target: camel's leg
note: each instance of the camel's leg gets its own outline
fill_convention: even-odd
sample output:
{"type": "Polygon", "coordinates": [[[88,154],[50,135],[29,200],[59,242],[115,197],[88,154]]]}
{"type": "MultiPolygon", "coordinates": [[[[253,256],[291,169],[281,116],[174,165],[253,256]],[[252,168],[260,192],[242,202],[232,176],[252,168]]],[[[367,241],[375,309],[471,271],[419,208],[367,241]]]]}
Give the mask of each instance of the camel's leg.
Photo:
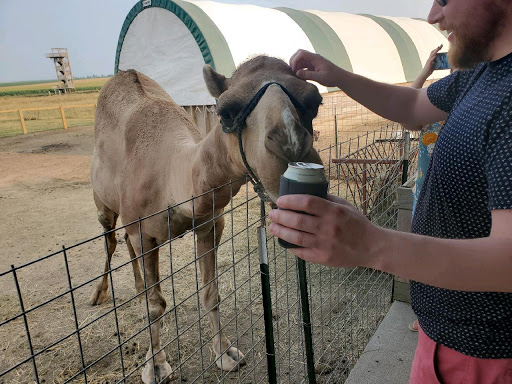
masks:
{"type": "MultiPolygon", "coordinates": [[[[172,371],[171,366],[167,363],[165,351],[161,350],[160,337],[161,319],[151,324],[151,341],[146,356],[147,362],[142,373],[142,381],[147,384],[160,383],[169,383],[172,378],[170,375],[172,371]]],[[[160,281],[159,270],[159,258],[158,249],[149,253],[144,256],[144,275],[146,287],[148,288],[147,295],[149,310],[149,319],[152,323],[164,313],[166,306],[166,302],[162,294],[160,284],[155,284],[160,281]]],[[[138,235],[131,238],[131,242],[135,255],[141,255],[140,241],[138,241],[138,235]]],[[[154,248],[154,241],[144,241],[144,249],[147,250],[154,248]]]]}
{"type": "Polygon", "coordinates": [[[126,232],[124,236],[132,262],[132,266],[134,275],[136,292],[139,293],[144,289],[144,285],[143,278],[141,272],[139,260],[136,255],[130,240],[130,238],[126,232]]]}
{"type": "MultiPolygon", "coordinates": [[[[213,347],[216,357],[216,363],[218,367],[225,371],[237,370],[239,366],[245,364],[243,353],[233,346],[227,338],[222,334],[218,306],[220,299],[218,292],[218,286],[216,278],[216,272],[214,244],[214,233],[213,229],[205,237],[197,238],[197,246],[202,283],[201,298],[202,304],[208,312],[208,316],[214,333],[213,342],[213,347]]],[[[215,244],[219,244],[224,226],[224,220],[222,218],[217,221],[215,231],[215,244]]]]}
{"type": "MultiPolygon", "coordinates": [[[[105,273],[100,281],[97,285],[90,301],[90,305],[98,305],[102,304],[108,300],[108,276],[107,272],[109,269],[109,265],[117,244],[116,233],[112,232],[107,235],[107,259],[105,263],[104,272],[105,273]]],[[[102,226],[105,232],[110,231],[115,228],[117,217],[118,219],[118,214],[111,210],[103,204],[96,194],[94,192],[94,198],[98,211],[98,219],[102,226]]]]}

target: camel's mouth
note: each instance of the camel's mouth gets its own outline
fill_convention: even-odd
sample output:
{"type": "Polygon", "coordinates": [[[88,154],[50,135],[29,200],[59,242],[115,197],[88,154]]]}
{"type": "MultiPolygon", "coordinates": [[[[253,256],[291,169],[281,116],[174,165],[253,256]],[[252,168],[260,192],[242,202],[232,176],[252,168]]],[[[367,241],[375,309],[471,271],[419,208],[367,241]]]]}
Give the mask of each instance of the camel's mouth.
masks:
{"type": "Polygon", "coordinates": [[[275,195],[265,190],[264,195],[264,203],[267,204],[267,202],[272,209],[277,209],[277,205],[276,202],[279,197],[279,195],[275,195]]]}

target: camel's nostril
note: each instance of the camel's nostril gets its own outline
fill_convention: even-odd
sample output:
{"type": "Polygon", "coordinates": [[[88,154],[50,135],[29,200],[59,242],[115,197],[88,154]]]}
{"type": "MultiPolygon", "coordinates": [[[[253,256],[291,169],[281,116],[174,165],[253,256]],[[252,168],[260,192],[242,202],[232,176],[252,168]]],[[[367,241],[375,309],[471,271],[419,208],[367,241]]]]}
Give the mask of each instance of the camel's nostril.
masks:
{"type": "Polygon", "coordinates": [[[298,161],[304,158],[309,153],[313,143],[313,138],[302,126],[298,125],[292,126],[280,126],[274,127],[269,131],[265,137],[265,146],[270,152],[286,161],[298,161]]]}
{"type": "Polygon", "coordinates": [[[284,144],[280,137],[274,134],[270,133],[266,136],[265,142],[265,146],[269,152],[270,152],[277,156],[286,160],[288,160],[287,158],[287,154],[285,153],[284,144]]]}

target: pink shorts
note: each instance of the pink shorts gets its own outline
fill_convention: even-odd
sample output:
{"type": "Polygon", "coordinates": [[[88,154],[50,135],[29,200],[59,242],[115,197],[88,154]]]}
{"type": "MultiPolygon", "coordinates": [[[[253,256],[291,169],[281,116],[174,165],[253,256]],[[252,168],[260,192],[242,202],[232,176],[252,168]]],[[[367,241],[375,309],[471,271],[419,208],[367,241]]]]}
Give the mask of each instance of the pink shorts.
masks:
{"type": "Polygon", "coordinates": [[[512,359],[484,359],[471,357],[444,346],[435,342],[426,335],[420,327],[419,333],[418,345],[415,354],[409,384],[512,384],[512,359]]]}

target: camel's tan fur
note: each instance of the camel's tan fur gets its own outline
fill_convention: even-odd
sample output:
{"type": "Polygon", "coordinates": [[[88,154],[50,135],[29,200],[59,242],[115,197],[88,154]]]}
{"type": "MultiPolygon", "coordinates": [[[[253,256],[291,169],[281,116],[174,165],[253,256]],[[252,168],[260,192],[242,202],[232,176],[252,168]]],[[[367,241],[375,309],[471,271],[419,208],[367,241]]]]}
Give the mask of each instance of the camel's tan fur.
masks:
{"type": "MultiPolygon", "coordinates": [[[[91,169],[91,178],[99,220],[105,231],[114,229],[119,215],[123,223],[128,223],[196,196],[233,180],[243,180],[242,176],[247,172],[240,155],[236,134],[223,133],[219,124],[203,139],[184,109],[174,103],[157,83],[140,73],[130,70],[121,71],[105,84],[99,96],[95,127],[95,145],[91,169]]],[[[316,87],[295,77],[289,66],[280,60],[261,55],[242,64],[229,80],[206,65],[204,71],[205,80],[211,94],[219,99],[217,108],[220,116],[229,122],[266,82],[276,81],[285,86],[306,108],[305,116],[298,114],[287,95],[276,85],[270,86],[248,119],[243,134],[243,142],[249,164],[260,179],[271,197],[275,199],[278,193],[279,177],[285,170],[289,161],[322,162],[312,146],[312,137],[305,129],[316,115],[321,99],[316,87]]],[[[224,225],[222,217],[212,224],[212,195],[206,194],[194,200],[195,226],[210,222],[196,231],[198,255],[206,254],[199,260],[202,282],[209,288],[201,290],[201,301],[207,311],[215,335],[213,344],[218,366],[225,370],[236,369],[243,361],[243,354],[235,348],[221,332],[217,306],[218,292],[215,277],[215,261],[214,244],[219,244],[224,225]]],[[[137,224],[127,227],[126,241],[132,258],[169,240],[167,216],[159,215],[142,223],[142,245],[137,224]]],[[[145,275],[148,291],[150,318],[154,320],[164,313],[166,303],[159,285],[158,251],[154,250],[144,257],[145,275]]],[[[172,212],[172,238],[192,227],[192,203],[182,204],[172,212]]],[[[229,202],[231,193],[236,193],[243,184],[239,181],[232,188],[220,189],[215,195],[216,218],[229,202]]],[[[171,369],[162,350],[155,357],[157,382],[170,375],[171,369]]],[[[92,296],[92,304],[100,304],[107,300],[108,279],[105,275],[92,296]]],[[[132,260],[136,289],[142,291],[144,284],[138,261],[132,260]]],[[[152,327],[152,344],[154,352],[161,349],[158,321],[152,327]]],[[[153,382],[153,368],[151,360],[143,371],[143,382],[153,382]]],[[[115,250],[116,239],[114,232],[107,237],[109,259],[115,250]]],[[[150,347],[147,357],[153,353],[150,347]]],[[[105,271],[110,263],[107,259],[105,271]]]]}

